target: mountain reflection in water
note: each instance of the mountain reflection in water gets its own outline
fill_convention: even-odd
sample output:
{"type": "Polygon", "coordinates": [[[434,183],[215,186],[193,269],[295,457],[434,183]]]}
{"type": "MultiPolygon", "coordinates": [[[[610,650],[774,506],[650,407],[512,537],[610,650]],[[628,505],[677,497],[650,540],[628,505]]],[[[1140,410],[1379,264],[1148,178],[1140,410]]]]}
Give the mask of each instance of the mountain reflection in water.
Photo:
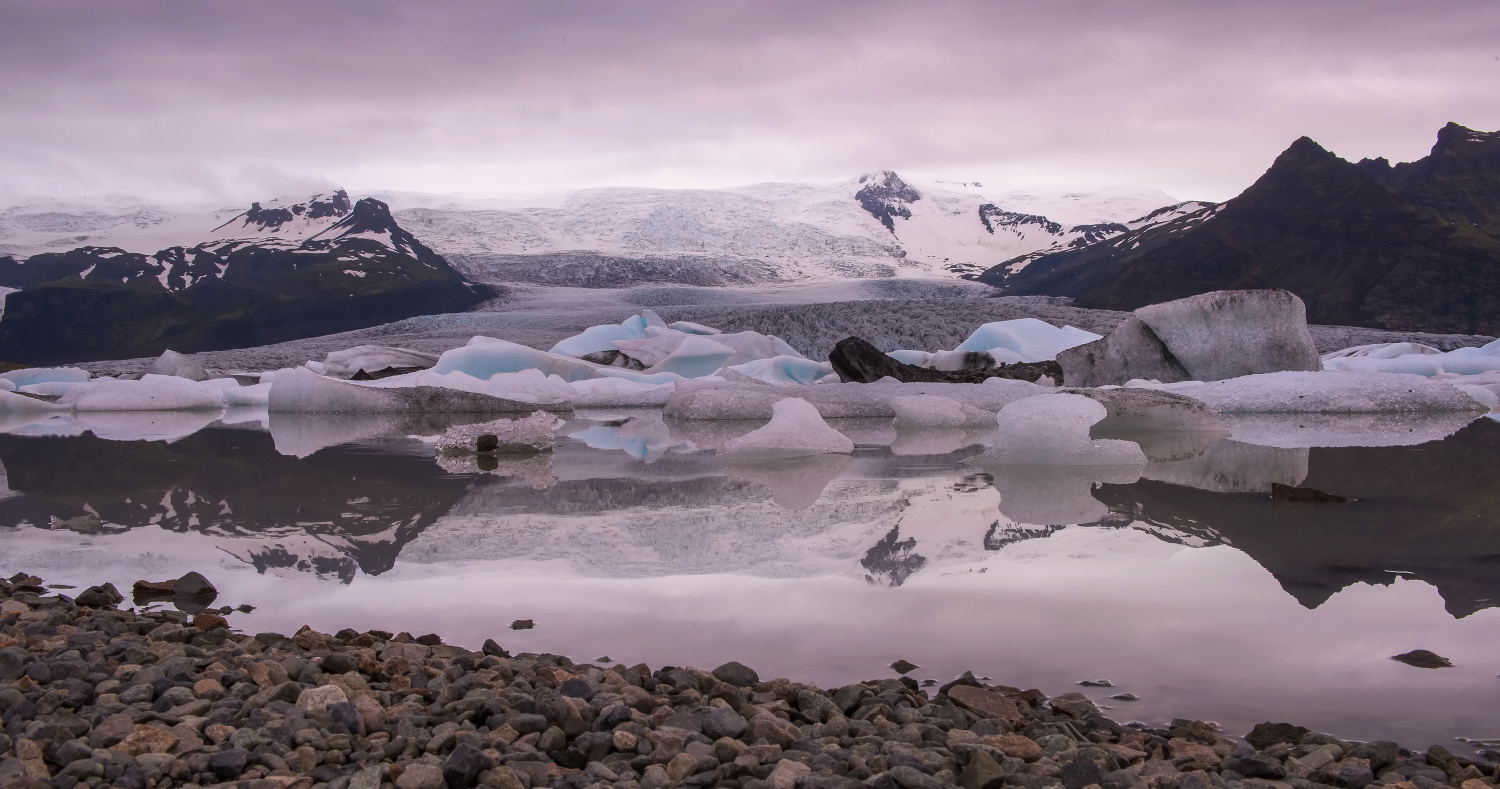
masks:
{"type": "Polygon", "coordinates": [[[574,431],[552,456],[508,475],[507,466],[456,474],[435,463],[426,445],[374,429],[338,428],[362,443],[310,447],[304,458],[284,453],[288,442],[256,428],[213,426],[167,442],[106,440],[89,433],[64,437],[0,435],[0,454],[9,490],[0,494],[0,543],[28,528],[101,537],[154,526],[165,554],[174,534],[201,534],[259,573],[295,571],[347,583],[388,572],[401,557],[427,564],[478,559],[569,562],[583,576],[624,577],[737,572],[777,577],[840,574],[898,587],[912,576],[1050,538],[1065,523],[1030,523],[1028,513],[1090,513],[1089,529],[1135,528],[1163,541],[1191,546],[1228,545],[1262,565],[1304,607],[1315,608],[1352,583],[1389,584],[1400,576],[1434,585],[1454,618],[1500,603],[1500,423],[1482,418],[1446,439],[1414,446],[1277,449],[1223,440],[1149,465],[1140,480],[1123,484],[1085,477],[1034,484],[1030,470],[982,469],[968,462],[978,447],[938,456],[903,456],[885,447],[864,447],[854,456],[786,470],[726,467],[656,419],[628,426],[629,442],[609,438],[619,420],[574,431]],[[1266,493],[1272,482],[1309,487],[1358,500],[1343,505],[1279,507],[1266,493]]]}

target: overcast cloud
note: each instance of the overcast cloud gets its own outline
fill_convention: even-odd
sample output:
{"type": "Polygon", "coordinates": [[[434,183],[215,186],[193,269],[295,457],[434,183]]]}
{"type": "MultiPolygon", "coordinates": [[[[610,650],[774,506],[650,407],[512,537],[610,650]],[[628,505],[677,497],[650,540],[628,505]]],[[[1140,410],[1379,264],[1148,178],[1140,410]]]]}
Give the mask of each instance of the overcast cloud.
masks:
{"type": "Polygon", "coordinates": [[[917,176],[983,180],[1000,189],[1143,184],[1186,198],[1225,199],[1246,186],[1296,137],[1306,134],[1344,157],[1422,157],[1445,121],[1500,130],[1500,4],[1493,2],[1200,2],[1082,3],[741,1],[351,2],[0,1],[0,196],[121,192],[165,199],[264,197],[336,183],[357,190],[511,193],[598,185],[718,186],[769,180],[836,181],[882,167],[917,176]]]}

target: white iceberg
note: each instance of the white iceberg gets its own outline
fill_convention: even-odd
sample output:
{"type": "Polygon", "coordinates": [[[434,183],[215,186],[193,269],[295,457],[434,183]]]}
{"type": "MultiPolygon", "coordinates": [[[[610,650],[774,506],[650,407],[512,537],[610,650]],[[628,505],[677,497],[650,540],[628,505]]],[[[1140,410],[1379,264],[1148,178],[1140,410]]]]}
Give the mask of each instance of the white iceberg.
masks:
{"type": "Polygon", "coordinates": [[[1186,395],[1200,401],[1221,414],[1240,413],[1314,413],[1329,414],[1438,412],[1445,411],[1479,413],[1484,409],[1452,385],[1417,375],[1345,371],[1306,372],[1284,371],[1209,382],[1191,381],[1169,384],[1131,384],[1145,388],[1155,388],[1186,395]]]}
{"type": "Polygon", "coordinates": [[[1015,401],[1002,408],[997,417],[998,427],[993,446],[984,453],[987,462],[1004,465],[1076,466],[1145,466],[1148,460],[1138,445],[1129,441],[1108,439],[1094,440],[1090,438],[1090,428],[1108,416],[1105,406],[1086,397],[1072,394],[1049,394],[1015,401]]]}
{"type": "Polygon", "coordinates": [[[819,379],[834,373],[830,362],[817,362],[798,356],[778,355],[770,358],[760,359],[725,368],[754,380],[777,385],[805,385],[814,383],[819,379]]]}
{"type": "MultiPolygon", "coordinates": [[[[702,336],[676,333],[655,338],[663,340],[672,339],[671,350],[665,354],[651,353],[650,358],[656,360],[648,364],[644,371],[647,375],[669,373],[687,378],[710,376],[738,354],[734,349],[718,341],[719,335],[712,339],[702,336]]],[[[632,353],[621,348],[628,356],[632,353]]]]}
{"type": "Polygon", "coordinates": [[[1404,373],[1433,377],[1454,375],[1473,376],[1500,370],[1500,340],[1479,348],[1462,348],[1446,353],[1422,344],[1405,342],[1356,346],[1322,356],[1324,369],[1360,372],[1404,373]]]}
{"type": "Polygon", "coordinates": [[[928,429],[949,429],[970,430],[978,428],[993,429],[996,419],[993,413],[978,408],[950,397],[935,395],[906,395],[891,398],[889,402],[894,413],[893,424],[898,431],[906,431],[928,429]]]}
{"type": "Polygon", "coordinates": [[[444,352],[430,371],[435,374],[462,372],[476,379],[487,380],[498,373],[512,373],[535,369],[547,375],[557,375],[567,382],[600,377],[600,368],[566,355],[541,351],[515,343],[488,337],[475,336],[465,346],[444,352]]]}
{"type": "Polygon", "coordinates": [[[0,378],[13,384],[17,388],[29,385],[51,382],[83,383],[91,380],[91,374],[87,371],[79,368],[65,367],[53,367],[49,368],[27,368],[0,373],[0,378]]]}
{"type": "Polygon", "coordinates": [[[827,425],[817,408],[802,398],[783,398],[774,403],[771,421],[764,426],[745,435],[727,442],[720,452],[745,459],[764,460],[803,457],[828,454],[847,454],[853,452],[854,444],[850,439],[827,425]]]}
{"type": "Polygon", "coordinates": [[[57,401],[59,405],[71,406],[76,412],[135,411],[218,411],[226,405],[218,390],[203,386],[187,379],[170,376],[146,375],[140,381],[122,380],[102,380],[75,386],[57,401]]]}
{"type": "Polygon", "coordinates": [[[324,374],[334,377],[348,379],[362,371],[368,375],[388,369],[429,368],[437,363],[439,355],[420,352],[402,348],[373,345],[362,345],[329,353],[324,362],[324,374]]]}
{"type": "Polygon", "coordinates": [[[1100,339],[1100,335],[1070,326],[1059,328],[1033,317],[983,324],[954,350],[988,352],[1000,363],[1035,362],[1054,359],[1063,350],[1100,339]]]}
{"type": "Polygon", "coordinates": [[[529,413],[536,410],[571,411],[571,403],[530,403],[474,392],[427,386],[376,386],[379,382],[364,384],[323,377],[301,367],[276,371],[271,387],[268,407],[271,412],[322,414],[417,414],[464,413],[482,414],[529,413]]]}
{"type": "Polygon", "coordinates": [[[619,324],[593,326],[578,334],[565,339],[557,343],[550,349],[550,353],[572,357],[580,357],[590,353],[617,349],[612,343],[619,340],[639,340],[647,337],[646,328],[653,326],[665,328],[665,324],[652,310],[645,310],[640,314],[631,317],[619,324]]]}

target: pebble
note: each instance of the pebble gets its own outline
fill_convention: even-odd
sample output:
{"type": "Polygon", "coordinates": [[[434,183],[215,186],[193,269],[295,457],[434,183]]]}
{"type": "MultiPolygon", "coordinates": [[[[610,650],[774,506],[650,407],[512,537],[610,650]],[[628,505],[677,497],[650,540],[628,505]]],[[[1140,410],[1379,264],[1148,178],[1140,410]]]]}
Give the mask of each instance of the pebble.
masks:
{"type": "Polygon", "coordinates": [[[1460,759],[1439,745],[1417,754],[1389,742],[1349,743],[1285,723],[1262,723],[1239,742],[1205,721],[1177,720],[1162,728],[1112,722],[1081,692],[1052,697],[967,675],[934,691],[909,678],[877,679],[828,690],[779,678],[764,680],[751,668],[732,662],[714,669],[581,664],[557,655],[507,652],[491,639],[476,653],[429,636],[354,631],[240,634],[202,612],[191,623],[178,612],[122,613],[101,590],[95,608],[46,594],[38,579],[23,577],[0,585],[0,785],[8,789],[182,789],[235,784],[238,789],[639,789],[924,789],[955,785],[973,789],[1495,789],[1495,768],[1460,759]]]}

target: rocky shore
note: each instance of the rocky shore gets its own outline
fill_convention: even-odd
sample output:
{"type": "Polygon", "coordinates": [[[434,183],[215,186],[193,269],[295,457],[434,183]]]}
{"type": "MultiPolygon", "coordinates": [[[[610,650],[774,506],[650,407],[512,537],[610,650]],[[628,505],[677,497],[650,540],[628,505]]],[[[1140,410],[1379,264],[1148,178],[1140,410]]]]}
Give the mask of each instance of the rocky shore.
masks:
{"type": "Polygon", "coordinates": [[[139,789],[235,784],[244,789],[433,789],[569,787],[743,787],[749,789],[813,787],[1088,789],[1440,789],[1488,789],[1496,785],[1495,767],[1459,758],[1440,745],[1418,754],[1390,742],[1354,743],[1284,723],[1263,723],[1240,739],[1201,721],[1177,720],[1162,730],[1115,723],[1078,691],[1049,697],[1037,690],[988,685],[970,676],[925,691],[909,678],[879,679],[827,690],[782,679],[763,680],[738,662],[713,669],[625,666],[600,658],[592,665],[549,654],[509,654],[491,639],[477,652],[442,643],[438,637],[370,631],[241,634],[229,628],[230,609],[195,604],[144,614],[121,609],[123,597],[108,585],[69,595],[20,574],[0,585],[0,789],[95,789],[108,786],[139,789]]]}

